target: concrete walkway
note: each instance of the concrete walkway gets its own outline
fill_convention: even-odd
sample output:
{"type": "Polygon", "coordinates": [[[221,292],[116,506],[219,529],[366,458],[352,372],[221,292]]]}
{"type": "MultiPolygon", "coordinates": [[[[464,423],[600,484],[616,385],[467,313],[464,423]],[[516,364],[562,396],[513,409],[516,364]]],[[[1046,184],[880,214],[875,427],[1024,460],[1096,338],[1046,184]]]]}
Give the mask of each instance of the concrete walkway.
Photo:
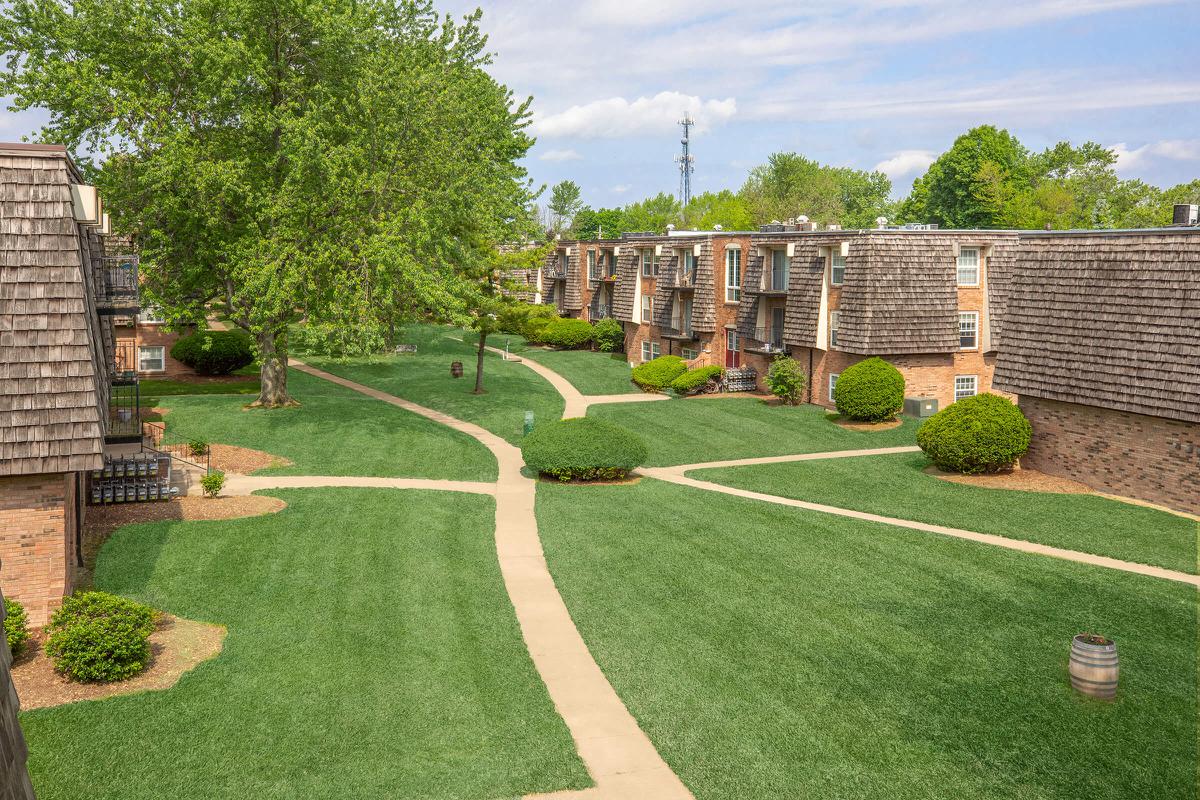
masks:
{"type": "MultiPolygon", "coordinates": [[[[486,446],[498,460],[499,479],[491,489],[496,501],[496,546],[501,572],[529,653],[595,784],[592,789],[536,795],[544,800],[618,800],[692,800],[692,795],[667,765],[621,701],[590,654],[572,620],[548,570],[540,542],[534,510],[536,483],[522,474],[523,461],[519,449],[485,429],[381,391],[291,360],[290,367],[402,408],[468,434],[486,446]]],[[[422,488],[446,488],[448,481],[410,481],[406,479],[332,479],[325,480],[403,481],[423,484],[422,488]]],[[[558,381],[566,382],[550,370],[558,381]]]]}

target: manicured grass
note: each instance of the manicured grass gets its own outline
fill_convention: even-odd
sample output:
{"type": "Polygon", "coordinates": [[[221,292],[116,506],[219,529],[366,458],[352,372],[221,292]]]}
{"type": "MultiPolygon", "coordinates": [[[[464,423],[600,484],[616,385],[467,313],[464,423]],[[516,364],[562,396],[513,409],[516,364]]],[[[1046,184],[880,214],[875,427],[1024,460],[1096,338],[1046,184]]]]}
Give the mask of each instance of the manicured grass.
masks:
{"type": "Polygon", "coordinates": [[[1183,798],[1196,796],[1197,595],[1193,587],[916,532],[738,499],[648,480],[625,486],[539,485],[538,517],[551,571],[590,650],[663,756],[700,800],[823,798],[1183,798]],[[1116,638],[1121,652],[1121,691],[1112,705],[1080,698],[1068,686],[1067,661],[1071,636],[1093,630],[1116,638]]]}
{"type": "Polygon", "coordinates": [[[211,395],[218,394],[257,395],[261,389],[257,375],[236,380],[214,381],[195,380],[187,381],[171,379],[145,379],[139,381],[139,389],[142,405],[148,407],[158,405],[162,397],[186,395],[211,395]]]}
{"type": "Polygon", "coordinates": [[[504,361],[500,356],[490,353],[485,356],[485,395],[473,395],[476,358],[474,345],[463,343],[464,331],[442,327],[414,325],[407,329],[399,340],[418,345],[418,353],[340,360],[301,355],[306,362],[332,373],[444,412],[459,419],[475,423],[513,443],[522,439],[525,410],[534,411],[536,421],[561,418],[565,403],[551,385],[522,364],[504,361]],[[456,380],[450,376],[451,361],[463,362],[464,376],[456,380]]]}
{"type": "Polygon", "coordinates": [[[951,483],[921,472],[928,464],[924,454],[919,453],[692,471],[691,477],[745,489],[883,515],[1016,538],[1193,573],[1197,573],[1197,539],[1200,523],[1160,511],[1093,496],[1008,491],[951,483]]]}
{"type": "Polygon", "coordinates": [[[196,438],[261,450],[294,461],[292,466],[264,469],[261,474],[293,475],[298,474],[389,476],[474,480],[495,480],[498,470],[492,454],[474,439],[402,409],[293,369],[289,371],[289,390],[300,407],[268,410],[244,408],[251,398],[225,395],[164,397],[160,403],[170,411],[165,416],[168,435],[180,440],[196,438]]]}
{"type": "Polygon", "coordinates": [[[520,353],[521,357],[536,361],[560,374],[584,395],[603,395],[636,393],[640,391],[630,380],[631,370],[624,354],[612,354],[579,350],[575,351],[560,351],[536,348],[529,348],[520,353]]]}
{"type": "Polygon", "coordinates": [[[614,422],[642,436],[650,448],[649,466],[658,466],[776,455],[910,445],[914,445],[917,420],[905,418],[902,427],[884,431],[858,432],[844,429],[825,419],[826,411],[818,406],[769,406],[754,398],[701,398],[666,402],[593,406],[588,413],[614,422]]]}
{"type": "Polygon", "coordinates": [[[488,497],[447,493],[354,489],[278,491],[290,506],[278,515],[224,522],[166,522],[122,528],[103,548],[96,571],[96,587],[129,596],[183,617],[225,624],[229,632],[222,655],[201,665],[172,689],[25,713],[21,720],[29,742],[31,769],[40,800],[207,800],[211,798],[397,798],[490,800],[589,785],[587,774],[527,655],[500,576],[492,541],[494,505],[488,497]]]}

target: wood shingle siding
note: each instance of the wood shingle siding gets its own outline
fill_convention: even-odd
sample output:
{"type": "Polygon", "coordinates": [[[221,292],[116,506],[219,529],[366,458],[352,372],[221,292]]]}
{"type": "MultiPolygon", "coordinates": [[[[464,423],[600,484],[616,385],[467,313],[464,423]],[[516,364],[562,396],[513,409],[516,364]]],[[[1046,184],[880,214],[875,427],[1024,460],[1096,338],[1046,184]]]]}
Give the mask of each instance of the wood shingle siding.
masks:
{"type": "Polygon", "coordinates": [[[584,249],[577,243],[572,246],[567,267],[567,274],[563,296],[562,308],[566,311],[580,312],[583,307],[583,281],[586,277],[583,273],[584,269],[584,249]]]}
{"type": "Polygon", "coordinates": [[[764,260],[757,247],[752,247],[750,253],[746,254],[744,261],[743,274],[743,289],[737,313],[737,330],[744,338],[754,338],[758,319],[758,311],[760,302],[758,291],[761,284],[764,260]]]}
{"type": "Polygon", "coordinates": [[[1200,228],[1171,231],[1136,231],[1095,234],[1022,234],[1016,270],[1008,288],[1001,328],[1004,340],[994,379],[998,387],[1016,394],[1190,422],[1200,422],[1200,228]]]}
{"type": "Polygon", "coordinates": [[[839,240],[826,237],[810,238],[796,242],[794,253],[789,262],[789,290],[786,303],[784,337],[784,343],[812,348],[816,343],[821,296],[825,280],[826,265],[825,248],[838,246],[839,240]]]}
{"type": "Polygon", "coordinates": [[[627,244],[623,244],[621,254],[617,259],[617,279],[613,291],[613,315],[615,319],[627,322],[633,322],[633,315],[637,282],[640,280],[640,265],[641,251],[627,244]]]}
{"type": "Polygon", "coordinates": [[[47,149],[27,151],[0,146],[0,475],[15,475],[88,470],[100,466],[108,403],[106,340],[95,307],[95,266],[102,257],[102,244],[96,235],[75,223],[69,186],[81,181],[62,150],[47,149]]]}
{"type": "Polygon", "coordinates": [[[677,282],[678,258],[673,250],[664,245],[662,254],[659,258],[660,273],[655,285],[655,295],[653,305],[653,324],[665,328],[671,328],[673,304],[674,297],[677,293],[675,289],[677,282]]]}

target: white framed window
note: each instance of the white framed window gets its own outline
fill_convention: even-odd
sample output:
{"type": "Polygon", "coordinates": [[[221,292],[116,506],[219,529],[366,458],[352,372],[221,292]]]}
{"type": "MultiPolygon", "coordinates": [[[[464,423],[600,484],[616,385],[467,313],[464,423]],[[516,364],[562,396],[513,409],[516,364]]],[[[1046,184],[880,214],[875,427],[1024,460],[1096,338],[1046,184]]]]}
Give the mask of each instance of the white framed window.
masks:
{"type": "Polygon", "coordinates": [[[559,253],[559,265],[561,273],[565,275],[569,265],[569,254],[565,251],[559,253]]]}
{"type": "Polygon", "coordinates": [[[652,358],[657,358],[661,356],[661,350],[660,343],[656,342],[651,342],[651,352],[652,358]]]}
{"type": "Polygon", "coordinates": [[[654,277],[657,273],[657,259],[652,249],[646,249],[641,252],[641,273],[643,277],[654,277]]]}
{"type": "Polygon", "coordinates": [[[648,295],[643,295],[641,298],[641,321],[645,323],[652,323],[653,317],[653,298],[648,295]]]}
{"type": "Polygon", "coordinates": [[[961,376],[956,376],[954,382],[954,399],[956,402],[965,398],[975,396],[977,392],[978,379],[976,375],[965,375],[961,376]]]}
{"type": "Polygon", "coordinates": [[[593,249],[592,250],[587,251],[587,259],[589,279],[597,279],[598,275],[596,253],[593,249]]]}
{"type": "Polygon", "coordinates": [[[165,371],[165,350],[163,346],[139,346],[138,351],[138,369],[142,372],[161,372],[165,371]]]}
{"type": "Polygon", "coordinates": [[[725,254],[726,258],[726,283],[725,302],[730,303],[740,301],[740,291],[742,267],[742,257],[741,248],[731,246],[726,248],[725,254]]]}
{"type": "Polygon", "coordinates": [[[651,360],[651,342],[647,340],[643,340],[641,344],[641,360],[644,362],[651,360]]]}
{"type": "Polygon", "coordinates": [[[790,276],[790,264],[785,250],[771,250],[771,256],[770,289],[774,291],[786,290],[788,288],[790,276]]]}
{"type": "Polygon", "coordinates": [[[143,324],[162,324],[166,320],[162,317],[160,308],[153,306],[146,306],[141,308],[137,316],[138,323],[143,324]]]}
{"type": "Polygon", "coordinates": [[[834,398],[835,389],[839,374],[830,374],[828,381],[828,397],[830,402],[834,402],[835,396],[834,398]]]}
{"type": "Polygon", "coordinates": [[[840,319],[840,311],[830,311],[829,330],[830,346],[837,346],[838,342],[838,331],[840,319]]]}
{"type": "Polygon", "coordinates": [[[846,257],[838,253],[831,253],[831,259],[830,282],[832,286],[840,286],[843,284],[846,265],[846,257]]]}
{"type": "Polygon", "coordinates": [[[681,357],[685,360],[694,360],[698,355],[697,351],[693,349],[689,348],[682,348],[681,353],[681,357]]]}
{"type": "Polygon", "coordinates": [[[977,349],[978,344],[978,332],[979,312],[959,312],[960,349],[969,350],[977,349]]]}
{"type": "Polygon", "coordinates": [[[980,247],[961,247],[957,262],[957,282],[959,286],[968,287],[975,287],[980,285],[980,247]]]}

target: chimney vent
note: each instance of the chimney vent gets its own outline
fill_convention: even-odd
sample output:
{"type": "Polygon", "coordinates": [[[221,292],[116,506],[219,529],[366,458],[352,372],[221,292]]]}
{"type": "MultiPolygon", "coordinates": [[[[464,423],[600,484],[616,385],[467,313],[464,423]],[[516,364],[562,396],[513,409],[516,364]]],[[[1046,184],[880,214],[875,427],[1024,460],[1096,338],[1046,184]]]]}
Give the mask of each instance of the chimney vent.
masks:
{"type": "Polygon", "coordinates": [[[1200,205],[1194,204],[1176,204],[1173,208],[1173,224],[1178,225],[1189,226],[1200,225],[1200,205]]]}

